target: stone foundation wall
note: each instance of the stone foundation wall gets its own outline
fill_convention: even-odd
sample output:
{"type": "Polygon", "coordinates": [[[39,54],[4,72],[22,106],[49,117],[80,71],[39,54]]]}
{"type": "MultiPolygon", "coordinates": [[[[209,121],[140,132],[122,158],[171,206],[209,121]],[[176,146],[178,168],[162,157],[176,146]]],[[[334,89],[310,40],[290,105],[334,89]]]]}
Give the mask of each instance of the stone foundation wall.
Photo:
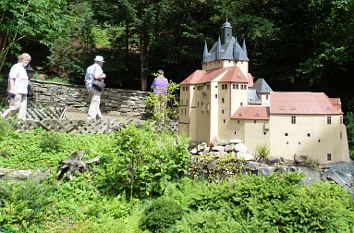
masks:
{"type": "MultiPolygon", "coordinates": [[[[84,86],[68,84],[63,84],[36,80],[32,80],[31,84],[34,95],[33,97],[29,98],[29,104],[35,104],[43,106],[47,105],[51,106],[62,107],[66,106],[69,111],[80,111],[87,112],[89,104],[88,94],[84,86]]],[[[102,94],[101,103],[101,111],[106,113],[131,116],[139,116],[141,117],[146,115],[147,109],[144,102],[149,93],[136,90],[130,90],[106,88],[102,94]]],[[[0,83],[0,99],[4,99],[5,97],[7,82],[4,81],[0,83]]]]}

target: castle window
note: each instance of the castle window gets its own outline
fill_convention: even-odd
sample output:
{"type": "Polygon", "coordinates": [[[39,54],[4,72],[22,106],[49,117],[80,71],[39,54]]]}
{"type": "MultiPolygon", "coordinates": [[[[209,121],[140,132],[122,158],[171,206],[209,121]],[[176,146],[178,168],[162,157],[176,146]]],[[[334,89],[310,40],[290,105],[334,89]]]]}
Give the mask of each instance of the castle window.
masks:
{"type": "Polygon", "coordinates": [[[223,123],[226,123],[226,120],[224,118],[223,123]]]}
{"type": "Polygon", "coordinates": [[[331,116],[327,116],[327,124],[331,124],[331,116]]]}
{"type": "Polygon", "coordinates": [[[236,84],[236,89],[239,89],[239,84],[236,84]]]}
{"type": "Polygon", "coordinates": [[[242,91],[244,88],[244,86],[242,85],[240,85],[242,91]]]}
{"type": "Polygon", "coordinates": [[[222,103],[224,103],[224,98],[222,98],[222,103]]]}
{"type": "Polygon", "coordinates": [[[224,114],[224,110],[222,110],[222,114],[224,114]]]}
{"type": "Polygon", "coordinates": [[[256,124],[256,120],[254,120],[254,124],[256,124]]]}
{"type": "Polygon", "coordinates": [[[234,89],[236,89],[236,85],[238,84],[233,84],[232,87],[234,89]]]}
{"type": "Polygon", "coordinates": [[[342,139],[343,135],[341,131],[340,134],[340,139],[342,139]]]}
{"type": "Polygon", "coordinates": [[[287,140],[286,144],[290,144],[289,143],[287,140]]]}
{"type": "Polygon", "coordinates": [[[270,99],[269,98],[269,95],[266,95],[266,100],[270,99]]]}
{"type": "Polygon", "coordinates": [[[215,98],[217,98],[217,94],[215,94],[215,98]]]}
{"type": "Polygon", "coordinates": [[[215,88],[219,88],[218,87],[216,84],[215,88]]]}
{"type": "Polygon", "coordinates": [[[234,131],[235,136],[237,133],[237,131],[234,131]]]}
{"type": "Polygon", "coordinates": [[[222,90],[227,90],[227,84],[222,84],[222,90]]]}
{"type": "Polygon", "coordinates": [[[321,141],[319,138],[318,140],[319,144],[321,141]]]}
{"type": "Polygon", "coordinates": [[[241,101],[240,106],[243,106],[243,103],[241,101]]]}
{"type": "Polygon", "coordinates": [[[296,124],[296,116],[291,116],[291,124],[296,124]]]}
{"type": "Polygon", "coordinates": [[[331,153],[327,153],[327,161],[331,161],[332,157],[331,159],[331,153]]]}
{"type": "Polygon", "coordinates": [[[288,136],[288,133],[285,133],[285,136],[288,136]]]}
{"type": "Polygon", "coordinates": [[[199,101],[197,104],[198,108],[199,106],[199,101]]]}
{"type": "Polygon", "coordinates": [[[341,115],[340,120],[340,124],[343,124],[343,117],[341,115]]]}
{"type": "Polygon", "coordinates": [[[210,88],[210,85],[207,85],[207,90],[211,89],[210,88]]]}
{"type": "Polygon", "coordinates": [[[311,137],[311,134],[309,133],[307,133],[307,137],[311,137]]]}
{"type": "Polygon", "coordinates": [[[237,120],[237,123],[240,124],[240,120],[237,120]]]}

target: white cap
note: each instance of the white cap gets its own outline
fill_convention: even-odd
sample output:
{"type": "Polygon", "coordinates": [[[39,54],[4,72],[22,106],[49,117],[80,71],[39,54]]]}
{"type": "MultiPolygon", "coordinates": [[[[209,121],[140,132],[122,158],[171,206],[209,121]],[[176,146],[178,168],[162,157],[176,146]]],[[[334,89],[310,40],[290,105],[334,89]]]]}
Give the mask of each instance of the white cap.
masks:
{"type": "Polygon", "coordinates": [[[105,62],[103,57],[98,55],[98,56],[95,57],[94,61],[101,62],[105,62]]]}

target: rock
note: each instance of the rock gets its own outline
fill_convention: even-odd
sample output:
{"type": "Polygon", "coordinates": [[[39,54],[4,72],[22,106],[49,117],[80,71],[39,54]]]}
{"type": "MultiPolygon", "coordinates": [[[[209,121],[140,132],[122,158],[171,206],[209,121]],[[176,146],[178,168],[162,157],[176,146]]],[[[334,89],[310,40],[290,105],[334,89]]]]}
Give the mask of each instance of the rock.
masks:
{"type": "Polygon", "coordinates": [[[269,166],[265,167],[260,167],[257,172],[257,175],[269,176],[276,170],[275,167],[269,166]]]}
{"type": "Polygon", "coordinates": [[[225,150],[226,152],[230,152],[234,150],[234,144],[228,144],[225,146],[225,150]]]}
{"type": "Polygon", "coordinates": [[[303,164],[308,160],[308,156],[306,155],[300,155],[294,154],[294,160],[295,164],[303,164]]]}
{"type": "Polygon", "coordinates": [[[225,148],[222,146],[213,146],[211,149],[211,151],[215,152],[214,151],[218,152],[223,153],[225,152],[225,148]]]}
{"type": "Polygon", "coordinates": [[[254,156],[253,155],[249,153],[245,153],[237,152],[237,157],[241,159],[243,159],[247,161],[251,161],[255,160],[254,156]]]}
{"type": "Polygon", "coordinates": [[[194,147],[194,148],[190,150],[190,153],[194,155],[198,154],[198,151],[196,147],[194,147]]]}
{"type": "Polygon", "coordinates": [[[248,150],[247,151],[247,147],[242,143],[238,143],[240,144],[236,144],[234,147],[234,150],[237,152],[239,152],[243,154],[246,154],[248,150]]]}
{"type": "Polygon", "coordinates": [[[293,165],[294,164],[294,160],[288,159],[281,157],[280,158],[281,163],[288,165],[293,165]]]}

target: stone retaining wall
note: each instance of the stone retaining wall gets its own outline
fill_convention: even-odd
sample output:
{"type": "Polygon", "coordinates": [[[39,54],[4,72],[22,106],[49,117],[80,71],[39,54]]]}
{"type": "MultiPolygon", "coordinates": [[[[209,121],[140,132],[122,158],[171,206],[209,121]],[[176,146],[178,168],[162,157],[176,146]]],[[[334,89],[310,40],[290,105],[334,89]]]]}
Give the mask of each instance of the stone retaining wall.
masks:
{"type": "MultiPolygon", "coordinates": [[[[35,80],[31,80],[31,84],[34,94],[34,96],[29,99],[29,104],[38,104],[42,106],[46,105],[60,107],[67,107],[68,111],[82,111],[87,112],[89,101],[87,91],[83,86],[68,84],[63,84],[51,82],[35,80]]],[[[112,114],[132,116],[145,116],[147,111],[144,100],[148,95],[148,92],[146,92],[135,90],[130,90],[106,88],[102,95],[101,104],[101,111],[107,113],[112,114]]],[[[2,81],[0,84],[0,99],[5,98],[6,86],[6,81],[2,81]]]]}

